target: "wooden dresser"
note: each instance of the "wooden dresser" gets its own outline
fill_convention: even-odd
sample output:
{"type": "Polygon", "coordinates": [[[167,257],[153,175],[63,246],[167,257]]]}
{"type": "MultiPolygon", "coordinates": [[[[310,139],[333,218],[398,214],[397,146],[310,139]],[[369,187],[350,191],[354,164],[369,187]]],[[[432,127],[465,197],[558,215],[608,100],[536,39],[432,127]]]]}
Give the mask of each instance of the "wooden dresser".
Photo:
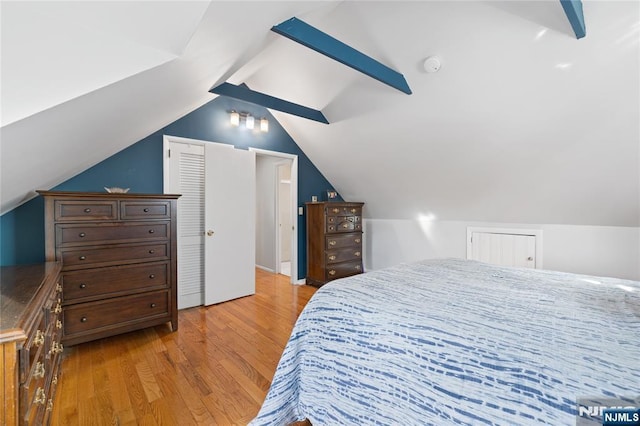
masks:
{"type": "Polygon", "coordinates": [[[0,360],[2,367],[0,374],[0,425],[36,425],[49,424],[56,386],[60,377],[59,369],[63,347],[60,341],[62,332],[60,270],[60,264],[53,261],[41,264],[0,267],[0,360]]]}
{"type": "Polygon", "coordinates": [[[119,194],[39,191],[45,200],[45,251],[47,260],[62,261],[63,312],[64,324],[62,342],[70,345],[97,339],[168,322],[174,331],[178,328],[177,313],[177,254],[176,237],[177,195],[159,194],[119,194]]]}
{"type": "Polygon", "coordinates": [[[358,202],[318,202],[314,203],[306,203],[307,257],[307,269],[306,282],[311,285],[320,286],[331,280],[358,274],[363,272],[362,253],[362,210],[364,203],[358,202]]]}

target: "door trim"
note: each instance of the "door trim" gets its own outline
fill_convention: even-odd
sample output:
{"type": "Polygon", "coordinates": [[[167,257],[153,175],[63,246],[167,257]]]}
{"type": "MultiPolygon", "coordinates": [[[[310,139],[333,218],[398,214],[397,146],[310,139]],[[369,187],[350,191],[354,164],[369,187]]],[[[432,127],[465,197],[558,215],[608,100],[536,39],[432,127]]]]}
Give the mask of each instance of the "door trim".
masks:
{"type": "MultiPolygon", "coordinates": [[[[258,155],[276,157],[291,160],[291,198],[291,215],[293,228],[291,246],[291,271],[290,282],[293,284],[304,284],[305,280],[298,280],[298,211],[298,157],[297,155],[261,149],[250,147],[248,151],[253,151],[258,155]]],[[[279,238],[275,238],[276,242],[275,253],[278,253],[279,247],[277,246],[279,238]]],[[[276,263],[276,270],[278,270],[278,266],[276,263]]]]}
{"type": "Polygon", "coordinates": [[[535,260],[536,262],[535,269],[543,269],[543,252],[542,248],[543,236],[543,231],[539,229],[511,228],[491,227],[472,227],[467,227],[466,252],[466,259],[472,259],[472,234],[475,232],[482,233],[505,234],[514,235],[533,236],[535,239],[535,260]]]}

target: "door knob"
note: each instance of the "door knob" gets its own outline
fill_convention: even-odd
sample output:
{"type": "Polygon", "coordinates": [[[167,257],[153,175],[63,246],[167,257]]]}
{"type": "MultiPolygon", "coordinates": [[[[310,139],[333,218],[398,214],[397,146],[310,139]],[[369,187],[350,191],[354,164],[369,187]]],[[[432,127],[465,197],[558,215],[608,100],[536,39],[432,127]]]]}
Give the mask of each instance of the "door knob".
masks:
{"type": "Polygon", "coordinates": [[[211,236],[215,233],[214,232],[213,230],[209,230],[206,232],[207,236],[211,236]]]}

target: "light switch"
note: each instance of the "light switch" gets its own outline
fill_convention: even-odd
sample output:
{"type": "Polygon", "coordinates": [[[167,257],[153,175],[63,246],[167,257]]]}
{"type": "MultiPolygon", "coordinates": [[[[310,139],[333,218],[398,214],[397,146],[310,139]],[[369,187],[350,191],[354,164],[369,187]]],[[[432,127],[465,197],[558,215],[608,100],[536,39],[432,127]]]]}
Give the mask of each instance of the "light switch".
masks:
{"type": "Polygon", "coordinates": [[[301,217],[304,213],[304,209],[301,205],[298,210],[298,213],[301,217]]]}

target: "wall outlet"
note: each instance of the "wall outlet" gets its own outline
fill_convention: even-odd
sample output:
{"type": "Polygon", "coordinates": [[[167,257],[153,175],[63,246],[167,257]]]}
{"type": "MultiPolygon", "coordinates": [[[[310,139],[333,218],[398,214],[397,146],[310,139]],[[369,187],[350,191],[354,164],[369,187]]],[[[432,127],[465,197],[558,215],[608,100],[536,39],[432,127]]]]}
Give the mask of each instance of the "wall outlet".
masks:
{"type": "Polygon", "coordinates": [[[311,201],[315,203],[316,202],[318,201],[318,197],[314,195],[311,197],[311,201]]]}

